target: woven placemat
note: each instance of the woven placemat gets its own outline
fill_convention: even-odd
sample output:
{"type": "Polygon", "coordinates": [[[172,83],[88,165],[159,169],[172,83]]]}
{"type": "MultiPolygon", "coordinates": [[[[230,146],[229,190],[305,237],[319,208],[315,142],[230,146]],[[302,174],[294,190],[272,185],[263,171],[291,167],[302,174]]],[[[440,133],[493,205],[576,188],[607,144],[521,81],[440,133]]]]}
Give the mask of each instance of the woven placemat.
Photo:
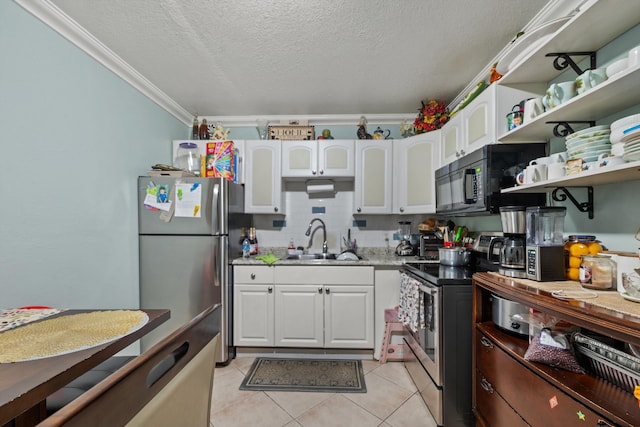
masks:
{"type": "Polygon", "coordinates": [[[35,322],[0,333],[0,363],[10,363],[50,357],[82,350],[103,344],[128,334],[142,327],[148,320],[147,314],[138,310],[110,310],[64,315],[57,317],[35,322]]]}

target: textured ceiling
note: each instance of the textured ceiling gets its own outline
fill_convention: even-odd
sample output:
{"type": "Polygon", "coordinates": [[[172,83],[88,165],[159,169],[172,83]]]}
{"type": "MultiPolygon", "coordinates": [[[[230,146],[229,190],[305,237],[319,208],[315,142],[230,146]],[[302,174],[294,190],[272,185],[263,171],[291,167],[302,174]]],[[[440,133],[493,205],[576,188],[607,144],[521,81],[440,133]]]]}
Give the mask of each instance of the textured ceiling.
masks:
{"type": "Polygon", "coordinates": [[[422,99],[435,98],[451,102],[545,5],[546,0],[193,0],[49,0],[190,113],[210,116],[359,114],[415,113],[422,99]]]}

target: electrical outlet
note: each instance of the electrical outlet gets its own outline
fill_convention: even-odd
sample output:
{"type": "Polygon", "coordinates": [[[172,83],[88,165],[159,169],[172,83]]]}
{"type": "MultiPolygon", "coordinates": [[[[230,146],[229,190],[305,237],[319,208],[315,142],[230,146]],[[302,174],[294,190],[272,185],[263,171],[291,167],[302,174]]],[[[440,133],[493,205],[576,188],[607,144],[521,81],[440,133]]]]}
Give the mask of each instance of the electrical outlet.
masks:
{"type": "Polygon", "coordinates": [[[393,240],[395,241],[399,241],[401,240],[400,235],[397,231],[396,233],[393,233],[393,240]]]}

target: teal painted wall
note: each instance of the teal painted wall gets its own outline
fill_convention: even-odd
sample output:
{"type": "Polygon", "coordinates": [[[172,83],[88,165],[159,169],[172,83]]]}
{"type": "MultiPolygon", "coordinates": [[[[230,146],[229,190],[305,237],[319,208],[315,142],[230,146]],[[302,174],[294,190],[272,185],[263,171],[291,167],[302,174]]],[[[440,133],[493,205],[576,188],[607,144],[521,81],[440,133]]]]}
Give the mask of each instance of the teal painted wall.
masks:
{"type": "Polygon", "coordinates": [[[137,177],[149,170],[153,163],[171,163],[170,140],[187,136],[187,127],[129,85],[12,1],[1,1],[0,6],[0,190],[2,201],[0,212],[0,308],[39,304],[73,308],[138,307],[137,177]]]}

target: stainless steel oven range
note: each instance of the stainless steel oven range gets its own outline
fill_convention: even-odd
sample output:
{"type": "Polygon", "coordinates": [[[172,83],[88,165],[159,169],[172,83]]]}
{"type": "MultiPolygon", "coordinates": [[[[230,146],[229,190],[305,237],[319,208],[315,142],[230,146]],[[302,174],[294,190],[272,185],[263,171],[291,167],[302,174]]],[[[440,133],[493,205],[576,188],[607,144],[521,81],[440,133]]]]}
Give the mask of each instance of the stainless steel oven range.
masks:
{"type": "Polygon", "coordinates": [[[401,304],[407,304],[405,312],[418,309],[416,321],[406,324],[403,338],[410,351],[405,351],[404,362],[406,368],[432,415],[439,426],[453,427],[473,425],[472,400],[472,295],[471,276],[473,272],[463,267],[450,267],[426,263],[405,263],[400,271],[402,285],[401,304]],[[418,304],[412,304],[411,298],[406,298],[406,289],[418,290],[418,304]]]}

